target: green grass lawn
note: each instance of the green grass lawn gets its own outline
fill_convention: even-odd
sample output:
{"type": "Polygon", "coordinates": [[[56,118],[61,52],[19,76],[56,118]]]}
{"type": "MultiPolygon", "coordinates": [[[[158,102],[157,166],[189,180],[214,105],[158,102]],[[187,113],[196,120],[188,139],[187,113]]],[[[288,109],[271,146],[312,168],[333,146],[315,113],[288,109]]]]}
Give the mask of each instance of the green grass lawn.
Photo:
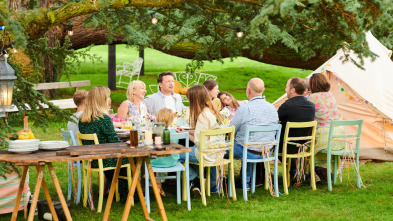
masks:
{"type": "MultiPolygon", "coordinates": [[[[169,220],[320,220],[392,220],[391,216],[393,197],[393,175],[393,163],[370,163],[361,164],[360,169],[363,181],[367,188],[358,190],[350,186],[347,178],[343,177],[343,183],[334,186],[333,192],[328,192],[327,186],[317,186],[317,191],[312,191],[310,186],[296,187],[290,187],[288,196],[282,195],[278,198],[274,198],[262,187],[257,188],[254,194],[249,194],[249,202],[243,201],[242,191],[237,191],[238,200],[234,201],[220,198],[215,194],[207,198],[207,206],[203,206],[200,199],[192,199],[192,211],[187,211],[185,201],[180,205],[176,205],[176,199],[173,188],[167,190],[168,196],[163,198],[165,208],[169,220]]],[[[265,95],[268,101],[272,102],[283,94],[286,81],[293,76],[306,77],[311,71],[274,66],[257,62],[244,58],[237,58],[232,62],[228,59],[224,59],[224,64],[217,62],[206,62],[199,72],[217,75],[220,91],[230,91],[238,99],[246,99],[245,90],[248,80],[253,77],[260,77],[265,81],[266,89],[265,95]]],[[[184,71],[186,65],[190,60],[175,57],[150,49],[145,50],[145,75],[139,78],[147,84],[156,84],[156,78],[162,71],[184,71]]],[[[103,63],[96,63],[84,62],[81,69],[71,75],[71,80],[91,80],[92,86],[107,85],[107,46],[96,46],[90,51],[102,57],[103,63]]],[[[50,127],[45,131],[38,125],[32,125],[32,129],[37,138],[44,140],[62,140],[60,128],[66,128],[66,123],[50,123],[50,127]]],[[[99,214],[89,209],[71,202],[71,210],[74,220],[90,221],[102,219],[103,213],[99,214]]],[[[135,49],[117,45],[117,64],[134,61],[139,54],[135,49]]],[[[68,176],[66,163],[55,163],[55,169],[64,194],[67,194],[68,176]]],[[[115,202],[112,206],[110,219],[120,221],[124,204],[115,202]]],[[[144,220],[140,205],[136,203],[135,207],[131,208],[129,220],[144,220]]],[[[125,90],[117,90],[112,93],[114,108],[125,99],[125,90]]],[[[152,195],[151,215],[153,219],[160,220],[158,208],[152,195]]],[[[35,169],[30,169],[30,187],[32,192],[37,178],[35,169]]],[[[93,186],[95,204],[97,205],[98,184],[93,186]]],[[[53,183],[47,181],[52,196],[56,198],[53,183]]],[[[0,215],[0,220],[10,220],[11,215],[0,215]]],[[[351,183],[356,183],[352,169],[350,173],[351,183]]],[[[72,95],[72,90],[63,90],[64,94],[68,96],[72,95]]],[[[283,192],[282,185],[282,177],[280,174],[280,192],[283,192]]],[[[238,175],[240,163],[236,162],[236,169],[238,175]]],[[[42,190],[39,195],[41,200],[45,199],[42,190]]],[[[17,220],[24,220],[21,212],[17,220]]],[[[65,82],[65,76],[61,79],[65,82]]]]}

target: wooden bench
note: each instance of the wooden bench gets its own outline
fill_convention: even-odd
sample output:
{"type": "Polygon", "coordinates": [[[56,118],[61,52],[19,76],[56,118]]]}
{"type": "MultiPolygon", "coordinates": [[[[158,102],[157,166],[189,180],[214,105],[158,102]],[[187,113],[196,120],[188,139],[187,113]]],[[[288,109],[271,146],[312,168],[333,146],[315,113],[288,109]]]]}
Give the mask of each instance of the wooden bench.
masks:
{"type": "Polygon", "coordinates": [[[76,91],[78,87],[89,86],[91,85],[90,80],[83,80],[85,81],[80,81],[62,82],[58,82],[44,83],[36,84],[34,87],[35,90],[47,90],[54,89],[67,88],[74,87],[76,91]]]}
{"type": "MultiPolygon", "coordinates": [[[[83,81],[60,82],[42,83],[34,85],[33,89],[38,90],[47,90],[65,88],[67,88],[74,87],[76,91],[78,87],[89,86],[91,85],[90,80],[85,80],[83,81]]],[[[69,99],[50,100],[49,102],[50,102],[62,109],[76,108],[76,106],[72,98],[67,98],[69,99]]],[[[17,112],[18,110],[17,106],[12,105],[11,107],[6,108],[6,112],[17,112]]],[[[47,105],[43,105],[44,109],[49,107],[47,105]]],[[[27,110],[31,108],[26,104],[27,110]]]]}

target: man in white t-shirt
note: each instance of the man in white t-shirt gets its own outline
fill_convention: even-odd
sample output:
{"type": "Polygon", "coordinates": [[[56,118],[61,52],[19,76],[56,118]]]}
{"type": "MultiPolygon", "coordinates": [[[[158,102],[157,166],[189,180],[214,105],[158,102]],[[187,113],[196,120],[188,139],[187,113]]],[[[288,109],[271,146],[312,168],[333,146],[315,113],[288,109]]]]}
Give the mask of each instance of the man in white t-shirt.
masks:
{"type": "Polygon", "coordinates": [[[68,121],[68,131],[72,131],[74,134],[76,139],[76,133],[79,132],[78,123],[80,115],[82,114],[85,107],[87,95],[88,95],[88,91],[84,90],[77,90],[74,94],[73,96],[73,100],[75,104],[77,107],[76,113],[75,113],[70,117],[75,121],[68,121]]]}
{"type": "Polygon", "coordinates": [[[183,106],[181,95],[174,93],[174,73],[169,71],[160,74],[157,80],[159,87],[159,92],[149,95],[143,100],[147,107],[148,113],[154,116],[160,109],[164,108],[168,108],[175,112],[181,113],[185,108],[184,104],[183,106]]]}

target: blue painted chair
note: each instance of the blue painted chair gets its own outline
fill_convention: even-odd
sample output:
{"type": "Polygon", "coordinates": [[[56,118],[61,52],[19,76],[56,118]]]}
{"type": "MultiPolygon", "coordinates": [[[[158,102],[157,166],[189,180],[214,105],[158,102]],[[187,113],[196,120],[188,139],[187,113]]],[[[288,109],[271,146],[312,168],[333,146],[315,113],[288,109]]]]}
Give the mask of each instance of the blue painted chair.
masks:
{"type": "MultiPolygon", "coordinates": [[[[79,204],[81,196],[81,162],[79,161],[75,161],[71,162],[68,162],[68,173],[69,177],[68,182],[68,195],[67,200],[70,200],[73,190],[73,183],[74,183],[73,179],[74,179],[71,175],[71,170],[73,166],[77,166],[77,181],[76,200],[76,204],[79,204]]],[[[78,143],[74,134],[73,131],[67,131],[62,128],[61,130],[63,137],[64,140],[70,143],[70,146],[78,146],[78,143]]]]}
{"type": "MultiPolygon", "coordinates": [[[[247,126],[245,136],[243,149],[242,170],[242,177],[243,197],[246,202],[248,200],[247,191],[247,183],[246,179],[247,169],[247,163],[252,163],[251,191],[251,193],[255,193],[256,171],[256,163],[274,161],[274,185],[275,193],[276,197],[279,197],[278,178],[278,166],[279,144],[281,131],[281,127],[280,123],[275,125],[257,126],[247,126]],[[269,155],[266,154],[262,159],[247,159],[247,153],[249,147],[256,147],[261,148],[266,145],[271,148],[269,149],[275,151],[269,155]],[[260,132],[275,132],[275,139],[271,141],[263,143],[257,142],[250,142],[249,139],[252,133],[257,133],[260,132]],[[267,145],[271,143],[273,145],[267,145]]],[[[269,185],[267,172],[270,172],[270,162],[265,169],[265,189],[268,189],[269,185]]]]}
{"type": "MultiPolygon", "coordinates": [[[[189,181],[189,154],[187,151],[186,156],[185,165],[184,165],[178,161],[176,165],[172,167],[166,168],[153,167],[153,172],[158,173],[163,173],[176,172],[176,176],[158,176],[154,177],[158,180],[163,179],[176,179],[177,183],[177,204],[181,204],[181,190],[180,179],[181,171],[183,171],[183,201],[187,200],[187,209],[191,211],[191,205],[189,181]]],[[[149,184],[149,175],[145,164],[145,200],[148,212],[150,213],[150,205],[149,184]]],[[[171,133],[171,140],[185,139],[186,147],[189,148],[189,132],[183,133],[171,133]]]]}
{"type": "Polygon", "coordinates": [[[355,169],[357,180],[357,187],[361,189],[361,180],[359,172],[359,154],[360,138],[363,120],[359,119],[360,120],[335,120],[331,121],[329,133],[328,138],[328,145],[327,150],[320,150],[319,152],[327,154],[327,161],[324,162],[331,162],[327,164],[327,172],[328,190],[332,192],[332,183],[331,176],[328,176],[332,173],[331,163],[333,163],[333,183],[336,184],[337,178],[338,156],[349,155],[355,154],[355,160],[354,158],[356,167],[355,169]],[[356,140],[355,149],[350,150],[346,148],[341,150],[331,150],[332,142],[336,140],[346,142],[347,139],[351,139],[356,140]],[[356,133],[346,134],[342,135],[338,134],[334,134],[334,128],[340,126],[357,127],[356,133]],[[332,160],[332,156],[335,158],[332,160]]]}

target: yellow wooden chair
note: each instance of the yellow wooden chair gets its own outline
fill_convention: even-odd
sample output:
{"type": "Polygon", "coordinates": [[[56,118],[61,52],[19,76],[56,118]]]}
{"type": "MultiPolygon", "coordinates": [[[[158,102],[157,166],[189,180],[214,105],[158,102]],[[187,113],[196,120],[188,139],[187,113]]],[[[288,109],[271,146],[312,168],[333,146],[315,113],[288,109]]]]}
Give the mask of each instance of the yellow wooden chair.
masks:
{"type": "MultiPolygon", "coordinates": [[[[115,170],[115,167],[103,167],[103,161],[102,159],[98,159],[98,163],[99,167],[97,168],[91,168],[90,170],[93,172],[98,172],[99,176],[99,199],[98,204],[97,211],[99,214],[102,210],[103,199],[104,193],[104,171],[113,170],[115,170]]],[[[86,208],[87,203],[88,193],[88,183],[87,168],[88,164],[84,160],[82,164],[83,166],[83,177],[84,193],[83,204],[86,208]]],[[[89,140],[94,141],[95,144],[99,144],[99,142],[96,134],[82,134],[79,132],[77,132],[77,137],[79,145],[83,145],[82,140],[89,140]]],[[[130,164],[125,164],[120,167],[125,168],[127,168],[127,176],[119,176],[119,178],[126,179],[128,182],[128,188],[130,188],[131,184],[131,173],[130,164]]],[[[118,192],[118,182],[116,185],[116,202],[120,201],[120,196],[118,192]]]]}
{"type": "Polygon", "coordinates": [[[206,182],[207,186],[207,195],[210,196],[210,167],[223,166],[229,164],[230,174],[230,181],[228,181],[228,188],[233,188],[228,192],[233,193],[233,200],[237,201],[236,195],[234,177],[234,162],[233,155],[235,128],[233,125],[232,127],[219,129],[207,130],[203,130],[201,131],[199,148],[200,152],[198,157],[199,163],[193,163],[199,165],[200,178],[200,182],[202,201],[203,205],[207,205],[206,200],[205,186],[204,179],[204,168],[207,167],[207,178],[206,182]],[[212,136],[222,135],[224,136],[230,132],[230,140],[228,143],[224,143],[220,145],[208,146],[205,145],[205,137],[212,136]],[[215,163],[208,163],[204,162],[203,153],[215,153],[224,152],[224,155],[226,150],[229,150],[229,159],[221,159],[215,163]]]}
{"type": "Polygon", "coordinates": [[[283,174],[283,183],[284,191],[288,196],[288,187],[290,184],[290,172],[289,174],[291,163],[291,159],[295,159],[295,160],[299,157],[310,158],[309,161],[311,176],[311,185],[313,190],[316,190],[315,176],[314,155],[315,137],[316,133],[317,121],[312,121],[308,122],[287,122],[283,140],[282,156],[283,174]],[[295,129],[297,128],[311,128],[312,131],[311,136],[295,137],[288,137],[290,129],[295,129]],[[298,144],[299,148],[302,148],[303,145],[297,143],[297,141],[304,141],[308,144],[306,150],[295,154],[287,154],[287,147],[288,143],[291,144],[298,144]]]}

